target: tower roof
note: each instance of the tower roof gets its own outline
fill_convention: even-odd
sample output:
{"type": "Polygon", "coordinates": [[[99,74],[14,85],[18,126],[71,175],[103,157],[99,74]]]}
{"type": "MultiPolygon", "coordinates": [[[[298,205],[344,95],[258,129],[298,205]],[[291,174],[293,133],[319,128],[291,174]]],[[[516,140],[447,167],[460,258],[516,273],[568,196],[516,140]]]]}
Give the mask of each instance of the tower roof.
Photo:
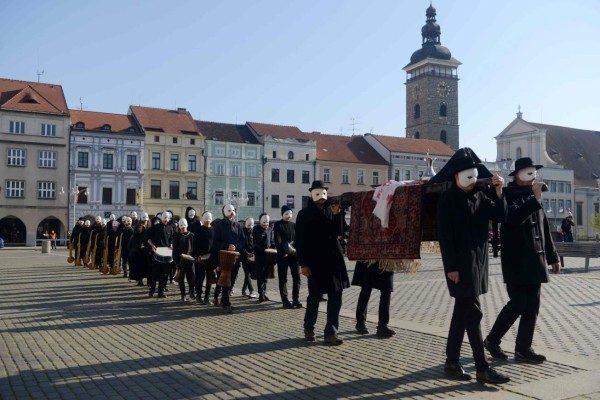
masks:
{"type": "Polygon", "coordinates": [[[426,11],[426,24],[421,28],[422,42],[422,48],[414,52],[411,57],[410,64],[416,63],[426,58],[432,58],[444,60],[451,60],[452,56],[449,49],[441,45],[440,39],[441,33],[440,25],[436,21],[436,10],[431,4],[426,11]]]}

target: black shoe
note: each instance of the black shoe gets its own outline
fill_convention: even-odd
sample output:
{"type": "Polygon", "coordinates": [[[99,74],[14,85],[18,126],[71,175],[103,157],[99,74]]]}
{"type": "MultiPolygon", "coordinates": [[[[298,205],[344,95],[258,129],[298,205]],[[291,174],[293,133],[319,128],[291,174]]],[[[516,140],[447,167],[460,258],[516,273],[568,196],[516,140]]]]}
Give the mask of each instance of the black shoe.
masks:
{"type": "Polygon", "coordinates": [[[315,341],[315,335],[314,330],[305,330],[304,332],[305,336],[305,340],[311,342],[315,341]]]}
{"type": "Polygon", "coordinates": [[[395,335],[396,333],[394,330],[390,329],[386,326],[384,327],[378,327],[376,333],[377,336],[381,338],[389,338],[395,335]]]}
{"type": "Polygon", "coordinates": [[[324,345],[329,346],[338,346],[342,344],[343,344],[343,340],[339,338],[335,335],[331,335],[324,338],[324,345]]]}
{"type": "Polygon", "coordinates": [[[357,323],[355,327],[357,333],[360,334],[368,334],[369,332],[364,323],[357,323]]]}
{"type": "Polygon", "coordinates": [[[154,292],[152,291],[148,293],[148,297],[153,297],[154,296],[154,292]]]}
{"type": "Polygon", "coordinates": [[[262,302],[266,301],[266,297],[261,295],[260,295],[258,299],[258,303],[262,303],[262,302]]]}
{"type": "Polygon", "coordinates": [[[167,296],[163,293],[159,293],[157,297],[160,298],[166,298],[167,296]]]}
{"type": "Polygon", "coordinates": [[[546,357],[540,354],[536,353],[530,348],[524,351],[515,351],[515,361],[520,362],[526,362],[534,364],[540,364],[546,361],[546,357]]]}
{"type": "Polygon", "coordinates": [[[262,296],[264,297],[264,301],[270,301],[270,300],[266,295],[262,296]]]}
{"type": "Polygon", "coordinates": [[[144,283],[142,281],[138,281],[137,284],[137,286],[144,286],[144,283]]]}
{"type": "Polygon", "coordinates": [[[498,372],[492,368],[488,366],[485,370],[476,372],[476,380],[482,383],[497,384],[501,384],[506,383],[510,381],[509,377],[498,372]]]}
{"type": "Polygon", "coordinates": [[[303,308],[303,305],[299,302],[297,301],[292,303],[293,308],[297,309],[302,308],[303,308]]]}
{"type": "Polygon", "coordinates": [[[234,310],[234,307],[230,305],[229,306],[225,306],[224,309],[227,314],[232,314],[234,310]]]}
{"type": "Polygon", "coordinates": [[[219,300],[218,298],[214,298],[212,302],[212,305],[217,306],[219,306],[220,305],[219,300]]]}
{"type": "Polygon", "coordinates": [[[493,344],[489,342],[489,339],[485,339],[483,343],[486,350],[490,353],[491,357],[497,359],[502,360],[506,360],[508,359],[508,355],[502,350],[499,344],[493,344]]]}
{"type": "Polygon", "coordinates": [[[212,300],[206,299],[205,299],[203,304],[211,306],[214,306],[214,302],[212,300]]]}
{"type": "Polygon", "coordinates": [[[459,362],[446,362],[444,366],[444,372],[446,376],[450,379],[464,381],[468,381],[472,379],[472,376],[466,373],[462,366],[459,362]]]}
{"type": "Polygon", "coordinates": [[[289,302],[284,302],[282,306],[285,309],[292,309],[293,307],[293,305],[289,302]]]}

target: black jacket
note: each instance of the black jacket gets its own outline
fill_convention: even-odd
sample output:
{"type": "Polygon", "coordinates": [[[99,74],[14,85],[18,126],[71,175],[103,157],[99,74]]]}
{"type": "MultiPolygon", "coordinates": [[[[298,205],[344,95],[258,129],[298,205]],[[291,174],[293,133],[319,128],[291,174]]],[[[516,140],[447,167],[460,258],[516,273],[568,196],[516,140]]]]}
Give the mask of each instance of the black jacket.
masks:
{"type": "Polygon", "coordinates": [[[498,199],[494,192],[487,195],[477,189],[467,193],[454,184],[441,195],[438,204],[437,214],[438,224],[438,235],[445,273],[459,271],[459,281],[456,285],[446,277],[449,292],[452,297],[473,297],[486,293],[488,289],[488,236],[490,219],[499,222],[503,222],[506,216],[506,198],[498,199]]]}
{"type": "MultiPolygon", "coordinates": [[[[534,284],[548,282],[547,264],[552,264],[558,262],[558,257],[551,237],[549,224],[541,205],[530,190],[520,188],[516,190],[505,190],[508,207],[508,214],[506,222],[501,225],[501,256],[502,270],[505,283],[510,284],[534,284]]],[[[511,182],[508,189],[518,187],[515,183],[511,182]]]]}
{"type": "Polygon", "coordinates": [[[288,251],[289,245],[293,243],[295,239],[295,232],[296,228],[295,223],[289,221],[282,220],[276,221],[273,228],[274,230],[274,239],[278,255],[278,259],[281,259],[285,257],[288,251]]]}

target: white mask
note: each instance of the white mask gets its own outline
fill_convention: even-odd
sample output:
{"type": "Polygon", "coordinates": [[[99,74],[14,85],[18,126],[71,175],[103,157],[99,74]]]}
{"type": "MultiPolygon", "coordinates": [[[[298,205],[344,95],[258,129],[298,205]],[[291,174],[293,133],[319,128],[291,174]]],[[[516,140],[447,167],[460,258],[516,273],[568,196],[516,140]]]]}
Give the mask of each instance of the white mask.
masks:
{"type": "Polygon", "coordinates": [[[236,216],[235,207],[232,205],[230,204],[223,207],[223,215],[228,219],[232,219],[236,216]]]}
{"type": "Polygon", "coordinates": [[[325,189],[313,189],[311,192],[311,196],[313,201],[316,202],[321,199],[327,199],[327,190],[325,189]]]}
{"type": "Polygon", "coordinates": [[[470,168],[472,169],[468,169],[458,172],[458,180],[461,186],[463,187],[467,187],[473,184],[475,184],[478,176],[478,172],[477,168],[470,168]]]}
{"type": "Polygon", "coordinates": [[[270,217],[267,215],[263,215],[260,219],[260,223],[261,227],[266,228],[264,229],[268,228],[270,220],[270,217]]]}
{"type": "Polygon", "coordinates": [[[188,223],[186,219],[184,218],[183,218],[179,220],[178,223],[179,228],[186,228],[188,227],[188,223]]]}
{"type": "Polygon", "coordinates": [[[89,220],[86,220],[84,223],[84,224],[86,227],[90,227],[91,223],[89,220]]]}
{"type": "Polygon", "coordinates": [[[537,176],[537,171],[535,167],[529,167],[521,169],[517,173],[517,175],[520,180],[524,182],[530,182],[534,180],[537,176]]]}
{"type": "Polygon", "coordinates": [[[250,217],[246,219],[245,224],[245,228],[249,229],[253,228],[254,224],[254,221],[252,217],[250,217]]]}
{"type": "Polygon", "coordinates": [[[194,209],[190,209],[188,212],[187,217],[190,219],[194,219],[196,214],[196,213],[194,209]]]}
{"type": "Polygon", "coordinates": [[[163,212],[161,216],[161,220],[163,224],[167,224],[170,220],[170,213],[165,211],[166,212],[163,212]]]}
{"type": "Polygon", "coordinates": [[[95,221],[97,224],[101,224],[102,222],[102,217],[98,216],[95,217],[95,221]]]}
{"type": "Polygon", "coordinates": [[[212,222],[213,218],[212,214],[211,213],[207,211],[202,214],[202,221],[205,222],[212,222]]]}
{"type": "Polygon", "coordinates": [[[79,226],[80,225],[83,225],[85,223],[83,222],[85,221],[82,220],[78,221],[79,226]]]}
{"type": "Polygon", "coordinates": [[[104,226],[107,224],[107,220],[106,219],[102,219],[101,224],[102,222],[103,227],[104,226]]]}
{"type": "Polygon", "coordinates": [[[282,217],[284,221],[288,221],[292,218],[293,214],[294,213],[290,210],[288,210],[283,213],[282,217]]]}
{"type": "Polygon", "coordinates": [[[117,217],[113,214],[111,214],[109,218],[111,220],[109,221],[114,221],[116,218],[117,217]]]}
{"type": "Polygon", "coordinates": [[[135,211],[131,213],[131,218],[136,218],[136,220],[138,216],[136,212],[135,211]]]}
{"type": "Polygon", "coordinates": [[[119,226],[119,222],[115,220],[115,221],[112,222],[112,224],[113,230],[117,230],[117,229],[119,226]]]}
{"type": "Polygon", "coordinates": [[[149,219],[149,217],[147,213],[142,213],[141,219],[143,220],[141,221],[148,221],[149,219]]]}

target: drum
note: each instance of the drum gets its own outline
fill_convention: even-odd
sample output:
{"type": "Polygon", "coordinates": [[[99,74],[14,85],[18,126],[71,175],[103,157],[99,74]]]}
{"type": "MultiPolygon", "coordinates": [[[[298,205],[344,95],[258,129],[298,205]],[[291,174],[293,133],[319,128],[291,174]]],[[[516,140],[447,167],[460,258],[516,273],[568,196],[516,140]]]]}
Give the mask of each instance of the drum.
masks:
{"type": "Polygon", "coordinates": [[[186,270],[192,267],[194,262],[194,258],[190,255],[186,254],[181,254],[181,257],[179,265],[181,269],[186,269],[186,270]]]}
{"type": "Polygon", "coordinates": [[[231,277],[231,273],[233,268],[237,262],[239,258],[240,253],[236,251],[220,250],[219,255],[219,266],[221,270],[218,280],[217,285],[224,287],[232,287],[231,277]]]}
{"type": "Polygon", "coordinates": [[[274,279],[275,277],[275,265],[277,261],[277,250],[275,249],[266,249],[265,252],[265,260],[267,268],[267,279],[274,279]]]}
{"type": "Polygon", "coordinates": [[[172,249],[168,247],[157,247],[155,252],[153,253],[153,257],[156,262],[161,263],[170,263],[173,261],[172,256],[172,249]]]}
{"type": "Polygon", "coordinates": [[[291,257],[295,257],[296,255],[296,250],[291,243],[288,244],[287,255],[291,257]]]}

